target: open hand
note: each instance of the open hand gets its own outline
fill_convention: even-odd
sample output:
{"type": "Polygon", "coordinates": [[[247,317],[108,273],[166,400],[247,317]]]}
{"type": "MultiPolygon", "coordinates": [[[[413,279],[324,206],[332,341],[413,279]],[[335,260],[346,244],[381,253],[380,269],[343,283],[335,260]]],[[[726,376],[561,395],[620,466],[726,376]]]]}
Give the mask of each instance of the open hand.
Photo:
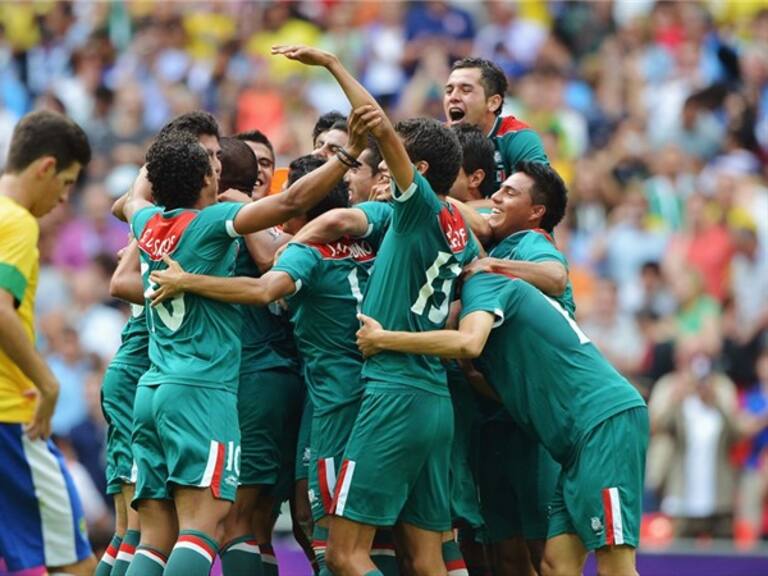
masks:
{"type": "Polygon", "coordinates": [[[369,132],[374,136],[378,136],[382,130],[384,121],[383,112],[378,108],[370,104],[366,104],[354,109],[350,114],[348,120],[348,142],[347,146],[350,152],[355,156],[360,154],[367,146],[367,136],[369,132]]]}
{"type": "Polygon", "coordinates": [[[59,394],[59,386],[57,381],[52,381],[40,387],[39,391],[35,391],[38,398],[36,409],[33,419],[26,427],[26,433],[31,440],[41,439],[45,440],[51,435],[51,422],[59,394]]]}
{"type": "Polygon", "coordinates": [[[154,284],[159,286],[151,295],[153,308],[161,302],[175,296],[179,293],[184,291],[183,284],[186,273],[178,263],[165,254],[162,260],[168,265],[167,269],[153,271],[150,275],[150,281],[154,284]]]}
{"type": "Polygon", "coordinates": [[[356,334],[358,347],[365,358],[372,356],[380,352],[382,349],[377,346],[376,341],[378,335],[382,330],[382,325],[372,318],[359,313],[357,316],[361,324],[360,328],[356,334]]]}
{"type": "Polygon", "coordinates": [[[475,274],[480,272],[489,273],[494,273],[494,258],[487,257],[477,259],[464,267],[462,274],[463,280],[466,280],[475,274]]]}
{"type": "Polygon", "coordinates": [[[336,56],[328,52],[319,49],[301,45],[272,45],[271,52],[272,55],[281,55],[291,60],[297,61],[310,66],[322,66],[327,67],[337,60],[336,56]]]}

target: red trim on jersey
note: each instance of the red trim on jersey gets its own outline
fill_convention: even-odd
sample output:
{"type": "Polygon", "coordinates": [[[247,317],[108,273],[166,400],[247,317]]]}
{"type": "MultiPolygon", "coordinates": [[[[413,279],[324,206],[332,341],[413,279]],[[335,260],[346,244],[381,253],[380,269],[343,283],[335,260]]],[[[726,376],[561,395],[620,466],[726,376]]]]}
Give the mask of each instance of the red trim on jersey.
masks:
{"type": "Polygon", "coordinates": [[[215,468],[211,483],[211,490],[215,498],[220,498],[222,473],[223,472],[225,457],[225,444],[217,442],[217,452],[215,468]]]}
{"type": "Polygon", "coordinates": [[[330,513],[331,507],[333,503],[333,496],[330,491],[327,476],[327,469],[325,459],[318,459],[318,475],[319,485],[323,507],[326,513],[330,513]]]}
{"type": "Polygon", "coordinates": [[[549,233],[545,230],[541,228],[533,228],[532,231],[542,235],[552,244],[555,245],[555,242],[553,238],[550,233],[549,233]]]}
{"type": "Polygon", "coordinates": [[[463,251],[466,247],[469,240],[470,233],[467,228],[464,220],[458,209],[453,209],[448,206],[444,206],[440,211],[438,215],[439,224],[449,245],[451,252],[455,254],[463,251]]]}
{"type": "Polygon", "coordinates": [[[333,499],[331,504],[330,513],[334,515],[338,502],[338,500],[342,486],[343,486],[345,477],[347,472],[348,463],[349,461],[345,459],[342,464],[339,474],[337,478],[333,499]]]}
{"type": "Polygon", "coordinates": [[[455,560],[447,561],[445,564],[446,569],[449,571],[465,569],[467,568],[464,559],[460,558],[455,560]]]}
{"type": "Polygon", "coordinates": [[[531,128],[528,124],[525,123],[513,116],[502,117],[496,136],[502,136],[505,134],[531,128]]]}
{"type": "Polygon", "coordinates": [[[614,526],[610,493],[610,489],[602,489],[602,498],[604,510],[606,539],[606,545],[610,546],[614,545],[614,526]]]}
{"type": "Polygon", "coordinates": [[[198,213],[194,211],[185,211],[172,218],[164,218],[161,213],[155,214],[146,224],[139,240],[139,247],[144,252],[154,261],[160,261],[165,254],[171,254],[177,246],[185,230],[198,213]]]}
{"type": "Polygon", "coordinates": [[[374,259],[376,254],[371,245],[366,240],[355,240],[347,238],[343,238],[335,242],[324,244],[315,244],[313,243],[307,244],[318,251],[325,260],[341,260],[350,258],[357,262],[366,262],[374,259]]]}
{"type": "Polygon", "coordinates": [[[194,544],[202,548],[209,553],[212,558],[216,558],[216,552],[206,541],[201,538],[197,536],[188,534],[179,535],[178,542],[189,542],[194,544]]]}

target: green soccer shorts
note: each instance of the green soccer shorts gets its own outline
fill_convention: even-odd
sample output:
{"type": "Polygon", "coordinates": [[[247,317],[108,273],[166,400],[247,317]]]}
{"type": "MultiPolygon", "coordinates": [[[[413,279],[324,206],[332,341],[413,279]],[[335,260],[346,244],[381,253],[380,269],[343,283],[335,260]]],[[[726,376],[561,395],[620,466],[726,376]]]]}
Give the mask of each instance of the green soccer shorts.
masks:
{"type": "Polygon", "coordinates": [[[548,538],[567,533],[576,533],[589,551],[606,546],[619,545],[638,547],[641,516],[646,453],[649,437],[648,409],[644,406],[629,409],[619,413],[598,424],[584,436],[574,454],[573,462],[562,470],[551,507],[548,538]]]}
{"type": "Polygon", "coordinates": [[[240,484],[245,486],[260,485],[272,486],[277,482],[283,462],[288,437],[298,421],[296,415],[301,409],[304,396],[304,385],[297,372],[287,368],[273,369],[241,373],[238,391],[238,414],[240,425],[242,450],[240,484]]]}
{"type": "Polygon", "coordinates": [[[311,435],[313,415],[314,409],[309,394],[305,394],[302,411],[295,452],[295,459],[294,470],[296,482],[308,479],[311,456],[311,435]]]}
{"type": "Polygon", "coordinates": [[[154,386],[138,386],[134,410],[133,450],[137,468],[137,478],[134,504],[141,499],[172,499],[172,488],[176,486],[210,488],[214,498],[234,501],[240,468],[240,433],[237,415],[237,397],[235,393],[223,390],[176,384],[163,384],[154,386]]]}
{"type": "Polygon", "coordinates": [[[106,467],[107,493],[112,495],[120,493],[124,484],[135,483],[134,459],[131,447],[131,436],[133,428],[133,409],[138,381],[144,373],[146,366],[134,366],[127,364],[110,364],[104,375],[101,392],[101,407],[107,424],[106,467]]]}
{"type": "Polygon", "coordinates": [[[311,459],[309,465],[309,498],[312,510],[313,519],[316,521],[330,513],[333,498],[335,490],[337,475],[340,468],[344,451],[346,447],[360,407],[360,402],[353,402],[325,414],[313,416],[310,436],[311,440],[311,459]]]}
{"type": "Polygon", "coordinates": [[[377,390],[378,382],[368,381],[358,416],[353,427],[337,480],[332,509],[333,514],[364,524],[383,527],[402,522],[430,531],[445,531],[451,528],[448,476],[453,426],[452,406],[449,398],[406,387],[377,390]]]}

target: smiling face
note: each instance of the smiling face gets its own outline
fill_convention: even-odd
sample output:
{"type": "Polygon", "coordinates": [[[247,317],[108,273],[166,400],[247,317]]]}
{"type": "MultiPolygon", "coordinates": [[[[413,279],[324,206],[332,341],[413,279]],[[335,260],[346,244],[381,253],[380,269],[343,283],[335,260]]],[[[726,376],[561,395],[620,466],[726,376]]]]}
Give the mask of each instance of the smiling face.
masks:
{"type": "Polygon", "coordinates": [[[51,157],[40,158],[39,191],[30,207],[30,212],[36,217],[41,217],[53,210],[58,204],[67,201],[72,188],[76,181],[81,169],[81,165],[75,162],[65,169],[57,172],[55,159],[51,157]]]}
{"type": "Polygon", "coordinates": [[[487,97],[485,88],[481,82],[482,74],[480,68],[460,68],[452,71],[445,86],[443,104],[445,117],[449,126],[461,123],[466,123],[480,126],[485,132],[489,131],[496,117],[495,112],[501,104],[501,99],[499,95],[487,97]]]}
{"type": "Polygon", "coordinates": [[[258,142],[246,141],[246,144],[250,147],[257,159],[259,166],[259,173],[254,187],[252,193],[252,199],[255,200],[262,198],[268,195],[271,187],[275,169],[275,160],[272,152],[265,144],[258,142]]]}
{"type": "Polygon", "coordinates": [[[377,183],[379,176],[365,160],[373,153],[369,150],[365,150],[361,155],[359,159],[361,166],[357,168],[352,168],[346,173],[344,178],[348,185],[349,191],[349,200],[352,205],[367,201],[370,197],[373,186],[377,183]]]}
{"type": "Polygon", "coordinates": [[[516,172],[504,181],[501,187],[491,198],[493,205],[492,212],[488,222],[492,230],[495,239],[499,241],[516,232],[532,229],[540,226],[541,221],[546,209],[544,205],[536,204],[531,193],[535,182],[526,174],[522,172],[516,172]]]}
{"type": "Polygon", "coordinates": [[[331,129],[318,135],[315,150],[311,153],[329,159],[334,155],[339,148],[343,148],[348,143],[348,135],[345,131],[337,129],[331,129]]]}

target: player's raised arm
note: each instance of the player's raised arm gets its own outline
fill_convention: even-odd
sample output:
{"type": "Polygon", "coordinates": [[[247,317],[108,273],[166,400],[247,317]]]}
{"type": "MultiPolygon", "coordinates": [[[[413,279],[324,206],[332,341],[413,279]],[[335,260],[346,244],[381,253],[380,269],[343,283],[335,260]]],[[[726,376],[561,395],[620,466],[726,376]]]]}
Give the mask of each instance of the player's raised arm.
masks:
{"type": "Polygon", "coordinates": [[[269,272],[260,278],[242,277],[228,278],[187,273],[176,261],[165,255],[164,260],[168,265],[168,269],[151,272],[150,281],[159,287],[152,293],[152,305],[156,306],[161,302],[182,292],[188,292],[219,301],[240,304],[263,306],[296,292],[296,286],[292,278],[285,272],[269,272]]]}
{"type": "Polygon", "coordinates": [[[148,179],[146,166],[142,166],[140,171],[130,189],[122,196],[116,200],[111,209],[113,215],[123,221],[130,223],[133,216],[139,209],[152,204],[152,186],[148,179]]]}
{"type": "Polygon", "coordinates": [[[392,177],[400,190],[407,190],[413,180],[413,167],[406,150],[396,132],[392,124],[371,94],[347,71],[335,55],[315,48],[299,45],[281,46],[272,47],[272,54],[283,56],[310,66],[323,66],[333,75],[346,95],[354,109],[368,106],[377,111],[383,121],[370,131],[377,140],[381,151],[392,177]]]}
{"type": "Polygon", "coordinates": [[[369,227],[368,219],[365,212],[357,208],[336,208],[314,219],[302,227],[300,231],[294,236],[293,241],[306,244],[324,244],[333,242],[345,236],[357,238],[365,235],[369,227]]]}
{"type": "Polygon", "coordinates": [[[468,278],[478,272],[497,273],[520,278],[531,284],[546,294],[556,297],[561,295],[565,292],[568,281],[568,271],[562,263],[554,260],[537,262],[518,260],[507,260],[499,258],[488,257],[479,259],[466,266],[464,270],[464,279],[468,278]]]}
{"type": "Polygon", "coordinates": [[[388,331],[383,329],[377,321],[360,313],[361,328],[357,333],[357,344],[364,356],[368,357],[385,350],[410,354],[437,356],[443,358],[477,358],[482,352],[495,320],[495,315],[482,311],[469,313],[460,322],[458,330],[440,330],[421,332],[388,331]]]}
{"type": "Polygon", "coordinates": [[[356,158],[367,147],[367,132],[381,123],[381,116],[373,110],[358,108],[351,113],[349,124],[349,141],[345,148],[341,149],[322,166],[299,179],[283,192],[260,199],[242,208],[234,219],[234,229],[239,234],[247,234],[272,227],[280,224],[307,211],[319,202],[341,180],[348,169],[353,166],[356,158]]]}
{"type": "Polygon", "coordinates": [[[118,264],[110,281],[110,296],[132,303],[140,305],[145,305],[144,293],[140,270],[138,242],[134,239],[118,253],[118,264]]]}

